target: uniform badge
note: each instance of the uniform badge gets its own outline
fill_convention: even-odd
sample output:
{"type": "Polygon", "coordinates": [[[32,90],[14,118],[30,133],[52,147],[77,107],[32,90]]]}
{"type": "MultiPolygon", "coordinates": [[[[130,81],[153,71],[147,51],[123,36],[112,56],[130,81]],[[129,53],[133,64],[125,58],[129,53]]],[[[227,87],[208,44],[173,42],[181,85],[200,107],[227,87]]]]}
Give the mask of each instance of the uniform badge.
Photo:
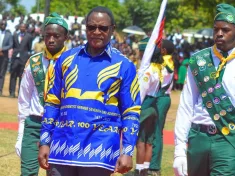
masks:
{"type": "Polygon", "coordinates": [[[232,23],[234,20],[234,16],[230,14],[229,13],[226,17],[227,21],[230,23],[232,23]]]}
{"type": "Polygon", "coordinates": [[[196,69],[193,70],[193,75],[196,76],[198,75],[198,70],[196,69]]]}
{"type": "Polygon", "coordinates": [[[221,85],[222,84],[218,83],[213,87],[216,89],[220,89],[221,87],[221,85]]]}
{"type": "Polygon", "coordinates": [[[219,114],[215,114],[214,116],[214,120],[219,120],[220,116],[219,114]]]}
{"type": "Polygon", "coordinates": [[[40,67],[36,65],[33,69],[34,74],[35,73],[39,71],[40,69],[40,67]]]}
{"type": "Polygon", "coordinates": [[[216,72],[212,72],[210,75],[210,78],[215,79],[216,77],[216,72]]]}
{"type": "Polygon", "coordinates": [[[36,84],[38,87],[41,83],[40,82],[36,82],[36,84]]]}
{"type": "Polygon", "coordinates": [[[201,67],[205,66],[206,62],[206,60],[202,58],[201,58],[197,60],[197,64],[200,68],[201,67]]]}
{"type": "Polygon", "coordinates": [[[40,56],[39,55],[32,58],[32,59],[35,63],[39,60],[40,56]]]}
{"type": "Polygon", "coordinates": [[[210,76],[205,76],[204,78],[204,82],[208,82],[210,78],[208,77],[210,76]]]}
{"type": "Polygon", "coordinates": [[[144,77],[143,80],[146,82],[148,82],[148,77],[144,77]]]}
{"type": "Polygon", "coordinates": [[[150,76],[150,73],[148,72],[144,73],[148,76],[150,76]]]}
{"type": "Polygon", "coordinates": [[[221,100],[225,100],[227,97],[227,95],[225,94],[221,94],[220,97],[221,100]]]}
{"type": "Polygon", "coordinates": [[[213,105],[212,102],[208,101],[206,104],[207,109],[208,108],[212,108],[213,105]]]}
{"type": "Polygon", "coordinates": [[[223,127],[221,130],[221,131],[223,135],[227,135],[231,132],[230,131],[228,127],[223,127]]]}
{"type": "Polygon", "coordinates": [[[211,87],[209,88],[208,89],[208,93],[211,93],[215,90],[213,89],[215,88],[211,87]]]}
{"type": "Polygon", "coordinates": [[[226,110],[228,111],[226,112],[232,112],[233,110],[233,106],[229,106],[226,110]]]}
{"type": "Polygon", "coordinates": [[[229,123],[228,125],[230,130],[235,130],[235,124],[233,123],[229,123]]]}
{"type": "Polygon", "coordinates": [[[43,73],[43,70],[41,69],[37,72],[39,73],[43,73]]]}
{"type": "Polygon", "coordinates": [[[226,111],[225,110],[221,110],[220,113],[221,116],[225,116],[226,115],[226,111]]]}
{"type": "Polygon", "coordinates": [[[197,61],[198,60],[203,58],[203,57],[198,55],[199,56],[196,56],[197,61]]]}
{"type": "Polygon", "coordinates": [[[44,93],[42,91],[40,94],[39,92],[39,96],[41,99],[44,95],[44,93]]]}
{"type": "Polygon", "coordinates": [[[204,57],[207,57],[211,54],[208,52],[204,54],[204,57]]]}
{"type": "Polygon", "coordinates": [[[211,63],[212,62],[208,63],[208,67],[212,67],[214,65],[211,63]]]}
{"type": "Polygon", "coordinates": [[[214,104],[219,104],[220,103],[220,99],[217,97],[216,96],[213,100],[214,104]]]}
{"type": "Polygon", "coordinates": [[[201,95],[203,98],[207,96],[207,92],[205,91],[204,92],[203,91],[201,95]]]}
{"type": "Polygon", "coordinates": [[[202,71],[206,70],[206,66],[199,66],[199,70],[202,71]]]}

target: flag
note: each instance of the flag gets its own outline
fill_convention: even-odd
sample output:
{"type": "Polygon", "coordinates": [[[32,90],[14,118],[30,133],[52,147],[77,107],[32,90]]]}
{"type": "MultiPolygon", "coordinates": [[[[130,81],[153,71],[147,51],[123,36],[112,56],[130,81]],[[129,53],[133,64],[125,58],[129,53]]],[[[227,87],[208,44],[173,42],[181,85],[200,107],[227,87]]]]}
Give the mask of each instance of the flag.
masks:
{"type": "Polygon", "coordinates": [[[165,22],[165,18],[164,16],[161,22],[158,36],[157,41],[156,39],[155,43],[158,47],[159,49],[160,47],[160,46],[163,36],[164,26],[165,22]]]}
{"type": "Polygon", "coordinates": [[[141,63],[138,73],[139,77],[143,75],[141,74],[149,67],[151,59],[152,56],[155,48],[155,45],[159,45],[162,39],[164,26],[165,20],[165,12],[167,1],[168,0],[163,0],[161,5],[159,14],[155,25],[149,40],[146,47],[141,63]]]}

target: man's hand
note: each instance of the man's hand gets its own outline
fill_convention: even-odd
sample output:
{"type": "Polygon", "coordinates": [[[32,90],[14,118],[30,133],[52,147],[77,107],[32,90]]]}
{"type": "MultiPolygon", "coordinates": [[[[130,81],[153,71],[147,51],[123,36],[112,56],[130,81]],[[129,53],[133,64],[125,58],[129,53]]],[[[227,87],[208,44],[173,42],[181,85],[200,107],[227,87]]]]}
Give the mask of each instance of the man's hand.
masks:
{"type": "Polygon", "coordinates": [[[49,146],[45,145],[41,146],[40,146],[39,150],[38,159],[40,167],[46,170],[50,169],[49,168],[48,159],[50,150],[49,146]]]}
{"type": "Polygon", "coordinates": [[[126,173],[132,169],[133,165],[132,157],[127,155],[120,155],[120,156],[117,161],[116,164],[114,172],[117,172],[122,174],[126,173]]]}
{"type": "Polygon", "coordinates": [[[175,176],[186,176],[188,175],[187,170],[187,160],[186,156],[179,156],[178,158],[177,156],[174,160],[173,166],[174,170],[175,176]]]}
{"type": "Polygon", "coordinates": [[[1,47],[0,50],[0,56],[3,56],[3,52],[1,47]]]}

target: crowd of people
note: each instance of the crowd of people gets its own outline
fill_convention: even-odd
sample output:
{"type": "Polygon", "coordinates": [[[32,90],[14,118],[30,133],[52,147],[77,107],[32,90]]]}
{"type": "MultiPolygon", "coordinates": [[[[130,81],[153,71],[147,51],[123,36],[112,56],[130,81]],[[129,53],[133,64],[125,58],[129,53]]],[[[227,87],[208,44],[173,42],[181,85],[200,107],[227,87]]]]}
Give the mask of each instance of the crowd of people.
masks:
{"type": "Polygon", "coordinates": [[[19,23],[13,25],[15,18],[4,17],[0,22],[0,90],[1,96],[8,63],[10,58],[10,76],[9,97],[16,98],[16,83],[18,77],[19,83],[18,105],[19,111],[18,117],[19,121],[18,137],[15,146],[16,152],[21,160],[21,175],[38,175],[39,166],[47,171],[47,175],[54,176],[86,176],[91,175],[108,176],[115,172],[124,174],[130,171],[133,166],[133,157],[135,146],[137,150],[134,176],[161,176],[161,165],[163,144],[162,139],[166,116],[171,104],[170,90],[182,90],[175,126],[175,152],[173,168],[176,176],[219,175],[234,175],[234,166],[235,157],[233,153],[235,146],[234,134],[235,124],[234,118],[235,112],[234,82],[235,22],[235,7],[228,4],[218,4],[216,8],[213,39],[205,38],[192,44],[188,43],[184,36],[178,32],[168,36],[156,43],[151,35],[139,40],[133,35],[126,36],[121,40],[115,30],[115,20],[111,10],[105,7],[99,6],[91,9],[82,23],[86,26],[85,32],[81,30],[81,25],[76,22],[70,26],[60,15],[55,12],[46,17],[44,22],[30,18],[20,17],[19,23]],[[152,44],[154,49],[153,53],[149,58],[146,46],[152,44]]]}

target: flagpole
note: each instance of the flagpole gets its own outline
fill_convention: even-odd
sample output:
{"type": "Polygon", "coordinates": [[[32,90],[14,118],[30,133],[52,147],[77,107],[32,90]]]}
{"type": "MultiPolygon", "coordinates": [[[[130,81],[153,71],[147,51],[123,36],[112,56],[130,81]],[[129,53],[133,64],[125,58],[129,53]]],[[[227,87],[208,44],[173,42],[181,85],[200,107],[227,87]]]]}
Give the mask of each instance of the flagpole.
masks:
{"type": "Polygon", "coordinates": [[[143,72],[149,67],[151,59],[152,56],[155,48],[155,43],[158,38],[161,24],[161,22],[163,18],[167,2],[167,0],[163,0],[161,5],[160,10],[156,23],[149,40],[146,47],[142,60],[140,66],[138,73],[139,77],[142,76],[143,72]]]}

